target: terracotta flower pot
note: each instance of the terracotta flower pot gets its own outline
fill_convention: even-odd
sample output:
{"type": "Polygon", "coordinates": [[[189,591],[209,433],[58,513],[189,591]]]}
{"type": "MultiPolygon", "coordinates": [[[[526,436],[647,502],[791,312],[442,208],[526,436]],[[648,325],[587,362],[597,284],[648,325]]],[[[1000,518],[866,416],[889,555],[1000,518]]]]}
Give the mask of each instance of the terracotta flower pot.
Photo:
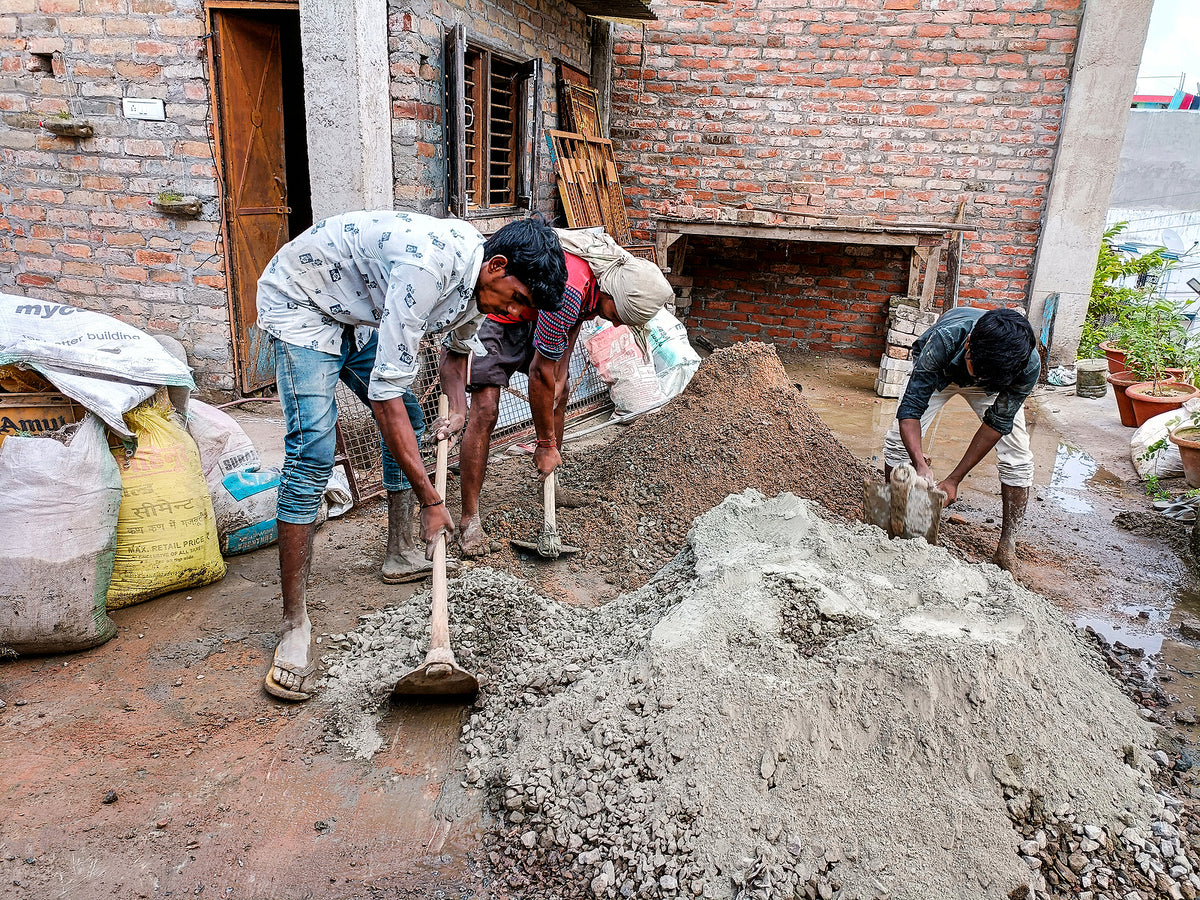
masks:
{"type": "Polygon", "coordinates": [[[1126,354],[1125,350],[1110,346],[1110,342],[1106,341],[1098,345],[1108,361],[1108,366],[1110,374],[1115,374],[1126,371],[1125,360],[1126,354]]]}
{"type": "Polygon", "coordinates": [[[1134,427],[1136,423],[1132,403],[1126,395],[1125,389],[1131,385],[1140,382],[1140,376],[1127,371],[1111,374],[1106,378],[1107,382],[1113,386],[1121,424],[1127,427],[1134,427]]]}
{"type": "Polygon", "coordinates": [[[1178,429],[1169,435],[1169,440],[1179,448],[1184,470],[1186,483],[1192,488],[1200,487],[1200,427],[1188,426],[1178,429]]]}
{"type": "Polygon", "coordinates": [[[1136,425],[1140,426],[1154,416],[1180,408],[1186,400],[1200,395],[1200,389],[1178,381],[1137,382],[1127,387],[1125,391],[1127,398],[1131,401],[1136,425]]]}

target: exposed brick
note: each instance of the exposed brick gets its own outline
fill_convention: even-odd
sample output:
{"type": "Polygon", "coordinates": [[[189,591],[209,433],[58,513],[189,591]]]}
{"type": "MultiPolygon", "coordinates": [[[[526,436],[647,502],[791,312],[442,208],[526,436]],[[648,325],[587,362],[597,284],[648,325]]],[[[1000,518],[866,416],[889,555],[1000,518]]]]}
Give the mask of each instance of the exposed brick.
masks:
{"type": "MultiPolygon", "coordinates": [[[[1027,291],[1073,52],[1082,14],[1080,0],[975,0],[962,4],[930,3],[925,0],[830,0],[803,16],[809,5],[752,0],[745,11],[761,34],[784,37],[768,53],[739,28],[715,32],[690,0],[662,0],[654,5],[660,20],[638,29],[618,29],[613,116],[615,149],[634,226],[642,230],[653,215],[713,216],[714,205],[737,206],[756,193],[785,208],[817,207],[824,213],[948,219],[965,199],[967,219],[980,229],[965,242],[960,275],[960,298],[1021,304],[1027,291]],[[681,45],[679,26],[704,22],[687,33],[691,57],[669,54],[666,48],[681,45]],[[682,144],[702,153],[663,155],[661,148],[682,144]],[[1018,255],[999,247],[1022,247],[1018,255]]],[[[840,247],[841,264],[813,266],[811,252],[793,245],[791,259],[806,261],[800,268],[779,266],[769,287],[760,284],[753,241],[732,242],[721,249],[742,262],[740,274],[720,264],[720,278],[705,279],[702,270],[719,264],[689,251],[685,274],[696,278],[689,317],[719,331],[713,317],[734,314],[716,307],[735,289],[754,297],[737,301],[737,315],[778,317],[778,297],[795,304],[794,327],[750,321],[772,339],[847,352],[873,346],[864,337],[884,327],[884,317],[869,323],[840,319],[838,340],[814,330],[831,316],[868,315],[863,309],[907,288],[907,253],[877,257],[878,248],[840,247]]]]}

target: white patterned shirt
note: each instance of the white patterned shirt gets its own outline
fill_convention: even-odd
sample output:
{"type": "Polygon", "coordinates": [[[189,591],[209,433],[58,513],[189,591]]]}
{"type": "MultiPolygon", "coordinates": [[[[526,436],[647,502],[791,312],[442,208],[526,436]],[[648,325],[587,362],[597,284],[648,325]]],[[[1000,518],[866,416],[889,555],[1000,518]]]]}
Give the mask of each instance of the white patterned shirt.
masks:
{"type": "Polygon", "coordinates": [[[462,221],[396,211],[363,211],[331,216],[280,248],[257,283],[258,328],[288,344],[340,356],[345,325],[354,326],[359,349],[369,340],[368,326],[378,328],[380,341],[367,395],[373,400],[392,400],[411,388],[420,368],[419,342],[428,334],[446,333],[445,345],[458,352],[484,354],[474,335],[483,317],[473,298],[482,262],[484,238],[474,227],[462,221]]]}

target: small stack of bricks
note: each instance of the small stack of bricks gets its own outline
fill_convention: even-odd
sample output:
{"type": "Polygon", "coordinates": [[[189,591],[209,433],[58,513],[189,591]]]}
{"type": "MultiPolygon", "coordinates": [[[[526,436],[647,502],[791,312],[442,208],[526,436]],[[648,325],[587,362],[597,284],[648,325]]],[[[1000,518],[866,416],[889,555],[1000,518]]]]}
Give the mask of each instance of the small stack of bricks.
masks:
{"type": "Polygon", "coordinates": [[[688,315],[691,305],[691,296],[693,284],[693,278],[689,276],[683,276],[669,273],[665,276],[674,289],[675,298],[673,303],[668,304],[669,311],[678,318],[683,319],[688,315]]]}
{"type": "Polygon", "coordinates": [[[889,298],[889,316],[885,347],[875,385],[877,395],[884,398],[898,398],[902,396],[912,369],[911,348],[916,339],[938,320],[941,310],[937,309],[925,311],[920,309],[915,298],[900,295],[889,298]]]}

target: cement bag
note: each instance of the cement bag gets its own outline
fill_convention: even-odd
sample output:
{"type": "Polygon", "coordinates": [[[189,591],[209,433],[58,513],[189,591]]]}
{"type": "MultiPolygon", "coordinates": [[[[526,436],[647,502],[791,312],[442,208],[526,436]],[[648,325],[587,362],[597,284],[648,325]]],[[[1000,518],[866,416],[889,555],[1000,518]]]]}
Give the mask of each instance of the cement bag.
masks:
{"type": "Polygon", "coordinates": [[[626,326],[616,326],[606,325],[584,340],[589,358],[603,381],[612,385],[616,377],[611,370],[615,367],[619,369],[623,366],[642,364],[646,362],[646,358],[639,347],[634,333],[626,326]]]}
{"type": "Polygon", "coordinates": [[[65,443],[54,437],[8,437],[0,447],[0,648],[24,654],[39,654],[82,650],[104,642],[115,634],[115,625],[107,615],[105,602],[113,569],[116,530],[122,490],[119,469],[108,449],[104,429],[98,418],[87,414],[82,422],[57,434],[70,433],[65,443]]]}
{"type": "MultiPolygon", "coordinates": [[[[256,466],[228,473],[211,493],[221,552],[225,556],[249,552],[275,543],[278,538],[276,514],[281,471],[277,468],[260,469],[256,466]]],[[[338,479],[340,469],[335,467],[319,506],[315,525],[318,529],[327,519],[344,513],[353,506],[348,483],[343,473],[338,479]],[[336,502],[338,511],[334,512],[336,502]]]]}
{"type": "Polygon", "coordinates": [[[1185,475],[1179,448],[1168,440],[1168,434],[1184,424],[1192,424],[1192,412],[1200,412],[1200,397],[1186,401],[1182,408],[1157,415],[1138,427],[1131,439],[1131,458],[1139,476],[1144,480],[1154,477],[1162,478],[1185,475]]]}
{"type": "Polygon", "coordinates": [[[654,316],[644,329],[645,340],[664,398],[670,399],[682,392],[700,365],[700,358],[690,344],[685,326],[667,310],[663,308],[654,316]]]}
{"type": "Polygon", "coordinates": [[[610,395],[618,415],[636,414],[650,409],[664,402],[668,398],[663,394],[653,364],[646,362],[638,363],[622,363],[610,370],[614,376],[614,380],[610,387],[610,395]]]}
{"type": "Polygon", "coordinates": [[[225,555],[235,555],[273,544],[277,539],[276,513],[278,488],[280,483],[280,470],[275,468],[260,470],[258,465],[226,474],[211,493],[221,553],[225,555]]]}
{"type": "Polygon", "coordinates": [[[116,432],[127,438],[131,434],[121,416],[153,393],[153,386],[195,387],[187,362],[178,361],[150,335],[107,315],[67,305],[0,293],[0,365],[23,363],[42,373],[57,389],[99,415],[116,432]]]}
{"type": "Polygon", "coordinates": [[[137,452],[128,459],[118,450],[123,492],[117,531],[116,558],[108,598],[109,609],[120,608],[177,590],[204,585],[223,578],[226,568],[221,556],[212,502],[202,473],[199,453],[192,438],[172,418],[169,406],[161,395],[129,412],[125,417],[138,442],[137,452]]]}
{"type": "Polygon", "coordinates": [[[191,400],[188,405],[187,430],[195,442],[200,455],[202,470],[211,492],[215,490],[227,475],[246,469],[257,469],[261,464],[261,459],[250,438],[236,421],[226,413],[198,400],[191,400]]]}

